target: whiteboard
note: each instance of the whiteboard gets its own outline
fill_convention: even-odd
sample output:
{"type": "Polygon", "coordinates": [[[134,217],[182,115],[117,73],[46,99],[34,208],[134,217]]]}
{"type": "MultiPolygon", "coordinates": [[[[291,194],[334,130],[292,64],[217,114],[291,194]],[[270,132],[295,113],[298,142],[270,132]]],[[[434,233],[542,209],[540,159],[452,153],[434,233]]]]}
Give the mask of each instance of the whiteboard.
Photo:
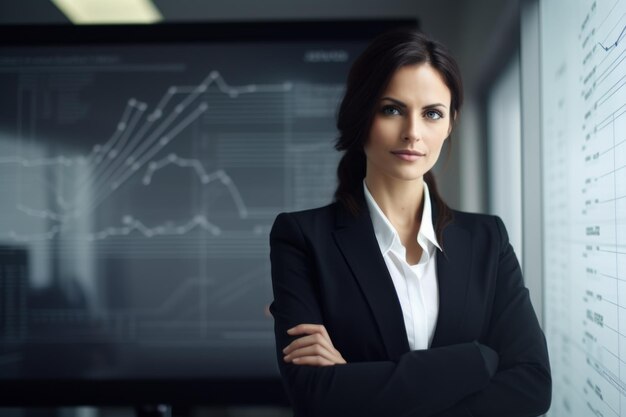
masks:
{"type": "Polygon", "coordinates": [[[536,166],[542,169],[544,264],[544,326],[548,343],[553,376],[553,401],[548,416],[626,416],[626,86],[626,0],[547,0],[540,3],[541,47],[542,162],[536,166]]]}

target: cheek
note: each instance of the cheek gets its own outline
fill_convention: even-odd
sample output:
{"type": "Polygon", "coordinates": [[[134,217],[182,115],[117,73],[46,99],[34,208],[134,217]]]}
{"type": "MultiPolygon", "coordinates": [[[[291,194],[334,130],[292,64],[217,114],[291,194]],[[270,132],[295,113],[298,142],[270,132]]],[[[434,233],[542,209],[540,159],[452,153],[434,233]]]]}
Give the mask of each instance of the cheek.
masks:
{"type": "Polygon", "coordinates": [[[370,135],[370,138],[366,144],[364,145],[363,150],[365,154],[366,160],[370,161],[376,160],[379,153],[376,149],[381,145],[379,145],[372,140],[373,139],[370,135]]]}
{"type": "Polygon", "coordinates": [[[366,144],[367,147],[374,147],[379,143],[380,139],[380,124],[376,122],[373,122],[371,127],[370,130],[368,140],[366,144]]]}
{"type": "Polygon", "coordinates": [[[430,144],[431,148],[441,148],[445,142],[445,141],[449,134],[447,124],[446,126],[438,126],[432,129],[430,133],[430,139],[431,137],[430,144]]]}
{"type": "Polygon", "coordinates": [[[388,143],[393,140],[397,128],[395,123],[391,120],[386,120],[379,118],[375,118],[372,124],[370,131],[369,140],[373,145],[378,144],[383,144],[388,143]]]}

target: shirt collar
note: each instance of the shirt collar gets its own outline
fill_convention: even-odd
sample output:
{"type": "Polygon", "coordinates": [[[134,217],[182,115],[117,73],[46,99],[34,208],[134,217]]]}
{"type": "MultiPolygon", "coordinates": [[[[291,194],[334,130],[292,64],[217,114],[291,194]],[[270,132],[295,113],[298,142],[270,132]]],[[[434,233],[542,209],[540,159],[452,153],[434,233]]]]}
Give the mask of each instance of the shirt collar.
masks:
{"type": "MultiPolygon", "coordinates": [[[[369,191],[363,179],[363,187],[366,201],[372,221],[375,234],[382,254],[385,254],[394,247],[398,245],[402,246],[398,233],[378,205],[369,191]]],[[[425,180],[423,183],[424,197],[424,204],[420,226],[417,239],[421,246],[427,251],[429,256],[431,256],[435,247],[441,251],[434,230],[432,219],[432,212],[429,189],[425,180]]]]}

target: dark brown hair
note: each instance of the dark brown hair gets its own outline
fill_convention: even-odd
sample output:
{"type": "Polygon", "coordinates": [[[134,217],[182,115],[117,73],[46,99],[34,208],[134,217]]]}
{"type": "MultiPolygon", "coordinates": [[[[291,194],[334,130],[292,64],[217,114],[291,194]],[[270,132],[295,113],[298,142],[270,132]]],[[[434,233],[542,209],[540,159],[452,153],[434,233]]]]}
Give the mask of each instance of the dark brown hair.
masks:
{"type": "MultiPolygon", "coordinates": [[[[442,77],[451,94],[451,106],[450,111],[451,123],[456,122],[463,99],[462,81],[459,68],[455,60],[444,46],[413,28],[401,28],[383,34],[377,37],[355,61],[349,73],[346,90],[337,115],[337,126],[340,135],[336,141],[335,148],[344,152],[337,169],[338,185],[334,195],[336,201],[340,202],[352,213],[356,215],[362,208],[364,199],[362,182],[366,172],[366,159],[363,148],[368,138],[379,101],[394,73],[403,66],[427,63],[435,69],[442,77]]],[[[436,204],[437,215],[435,229],[438,241],[443,245],[442,233],[445,226],[452,221],[452,211],[444,201],[437,188],[434,176],[429,170],[423,177],[436,204]]]]}

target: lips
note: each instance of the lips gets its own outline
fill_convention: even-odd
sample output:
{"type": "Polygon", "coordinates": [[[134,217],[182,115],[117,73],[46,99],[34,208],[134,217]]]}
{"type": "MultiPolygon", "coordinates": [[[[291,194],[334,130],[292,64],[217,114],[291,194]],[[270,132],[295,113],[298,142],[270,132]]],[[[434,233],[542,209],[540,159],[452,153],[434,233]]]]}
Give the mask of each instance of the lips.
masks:
{"type": "Polygon", "coordinates": [[[418,156],[422,156],[426,155],[424,153],[413,150],[406,149],[404,150],[395,150],[390,152],[396,155],[409,155],[418,156]]]}
{"type": "Polygon", "coordinates": [[[398,158],[403,160],[406,161],[412,162],[416,161],[421,157],[425,155],[425,154],[416,151],[408,150],[399,150],[397,151],[392,151],[391,153],[398,158]]]}

